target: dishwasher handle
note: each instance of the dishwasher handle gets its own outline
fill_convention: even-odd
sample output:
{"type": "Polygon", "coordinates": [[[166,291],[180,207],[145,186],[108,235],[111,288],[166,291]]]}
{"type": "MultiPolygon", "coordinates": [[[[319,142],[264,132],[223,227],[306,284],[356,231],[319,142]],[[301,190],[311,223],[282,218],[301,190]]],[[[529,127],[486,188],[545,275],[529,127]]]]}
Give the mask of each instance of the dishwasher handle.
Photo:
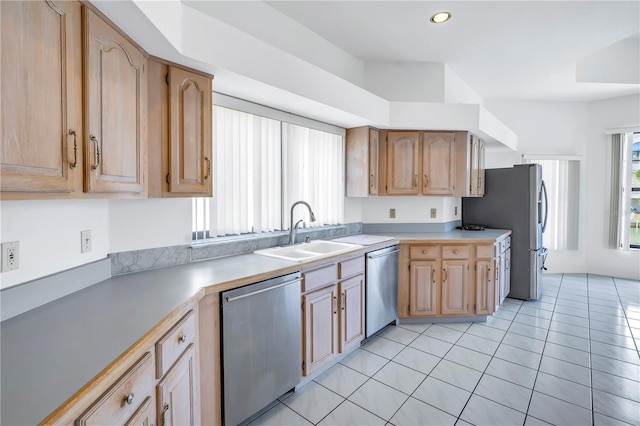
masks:
{"type": "Polygon", "coordinates": [[[276,285],[272,286],[252,292],[233,297],[227,296],[225,298],[227,302],[231,302],[248,297],[252,296],[272,290],[291,284],[302,281],[302,278],[299,278],[292,280],[276,285]]]}
{"type": "Polygon", "coordinates": [[[369,255],[368,253],[367,258],[370,259],[374,259],[376,258],[388,256],[399,252],[399,249],[396,249],[396,250],[380,254],[376,255],[369,255]]]}

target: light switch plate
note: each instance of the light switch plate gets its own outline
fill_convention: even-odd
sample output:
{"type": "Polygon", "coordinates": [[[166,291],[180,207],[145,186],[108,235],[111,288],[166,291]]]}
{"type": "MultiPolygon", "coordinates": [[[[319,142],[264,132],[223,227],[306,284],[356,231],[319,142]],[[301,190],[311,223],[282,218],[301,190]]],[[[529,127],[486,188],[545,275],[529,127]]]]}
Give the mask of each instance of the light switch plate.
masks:
{"type": "Polygon", "coordinates": [[[430,211],[430,217],[432,218],[436,218],[437,209],[435,208],[431,208],[430,211]]]}
{"type": "Polygon", "coordinates": [[[396,209],[394,208],[390,208],[389,213],[389,218],[396,218],[396,209]]]}
{"type": "Polygon", "coordinates": [[[85,231],[81,231],[81,253],[83,253],[90,252],[92,249],[92,245],[91,230],[83,230],[85,231]]]}

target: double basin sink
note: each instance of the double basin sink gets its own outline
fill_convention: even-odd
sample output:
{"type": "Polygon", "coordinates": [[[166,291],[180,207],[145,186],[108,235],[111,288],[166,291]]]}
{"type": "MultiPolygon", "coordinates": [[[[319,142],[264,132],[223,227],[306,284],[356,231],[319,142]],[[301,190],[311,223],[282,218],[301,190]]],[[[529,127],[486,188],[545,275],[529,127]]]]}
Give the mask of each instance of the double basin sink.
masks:
{"type": "Polygon", "coordinates": [[[296,262],[304,262],[337,255],[359,249],[361,245],[321,240],[315,240],[310,242],[289,246],[282,246],[259,250],[253,252],[256,254],[296,262]]]}

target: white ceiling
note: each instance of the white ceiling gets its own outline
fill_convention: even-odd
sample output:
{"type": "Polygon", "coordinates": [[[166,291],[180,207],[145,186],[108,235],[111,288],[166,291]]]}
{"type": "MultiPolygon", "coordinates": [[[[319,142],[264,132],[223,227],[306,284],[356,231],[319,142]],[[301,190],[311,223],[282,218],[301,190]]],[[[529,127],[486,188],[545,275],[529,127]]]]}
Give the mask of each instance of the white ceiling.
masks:
{"type": "Polygon", "coordinates": [[[287,1],[260,2],[233,1],[229,2],[185,2],[256,37],[269,38],[266,32],[272,27],[275,35],[282,27],[283,14],[297,25],[287,25],[287,37],[275,36],[267,41],[289,51],[305,47],[294,46],[298,39],[302,43],[310,38],[302,33],[310,30],[357,60],[364,62],[437,62],[446,64],[485,99],[589,101],[639,93],[640,84],[577,83],[575,76],[576,62],[624,39],[640,34],[640,1],[341,1],[287,1]],[[440,26],[429,23],[429,16],[440,10],[450,10],[453,18],[440,26]]]}

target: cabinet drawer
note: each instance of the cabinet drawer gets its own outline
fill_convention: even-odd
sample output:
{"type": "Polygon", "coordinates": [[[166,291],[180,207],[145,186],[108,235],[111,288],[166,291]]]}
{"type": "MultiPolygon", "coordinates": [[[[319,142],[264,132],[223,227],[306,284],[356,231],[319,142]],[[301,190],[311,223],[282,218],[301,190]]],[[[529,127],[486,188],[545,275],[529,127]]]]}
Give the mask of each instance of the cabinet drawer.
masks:
{"type": "Polygon", "coordinates": [[[153,367],[153,358],[150,352],[147,352],[122,376],[84,413],[76,421],[76,425],[80,426],[91,425],[110,425],[123,424],[134,415],[143,402],[153,395],[154,388],[153,367]]]}
{"type": "Polygon", "coordinates": [[[364,272],[365,264],[364,256],[360,256],[355,258],[341,262],[340,262],[338,266],[339,278],[342,279],[364,272]]]}
{"type": "Polygon", "coordinates": [[[442,259],[468,259],[469,255],[469,246],[455,245],[449,246],[442,246],[442,259]]]}
{"type": "Polygon", "coordinates": [[[410,246],[410,259],[436,259],[440,257],[441,247],[439,246],[410,246]]]}
{"type": "Polygon", "coordinates": [[[495,257],[494,250],[494,245],[480,245],[476,246],[476,258],[481,259],[491,259],[495,257]]]}
{"type": "Polygon", "coordinates": [[[194,342],[196,329],[195,320],[195,316],[193,311],[189,311],[181,320],[156,343],[156,378],[161,378],[171,367],[178,358],[190,344],[194,342]]]}
{"type": "Polygon", "coordinates": [[[338,269],[337,264],[333,264],[311,271],[302,273],[303,280],[301,290],[305,292],[320,288],[327,285],[335,282],[338,278],[338,269]]]}

